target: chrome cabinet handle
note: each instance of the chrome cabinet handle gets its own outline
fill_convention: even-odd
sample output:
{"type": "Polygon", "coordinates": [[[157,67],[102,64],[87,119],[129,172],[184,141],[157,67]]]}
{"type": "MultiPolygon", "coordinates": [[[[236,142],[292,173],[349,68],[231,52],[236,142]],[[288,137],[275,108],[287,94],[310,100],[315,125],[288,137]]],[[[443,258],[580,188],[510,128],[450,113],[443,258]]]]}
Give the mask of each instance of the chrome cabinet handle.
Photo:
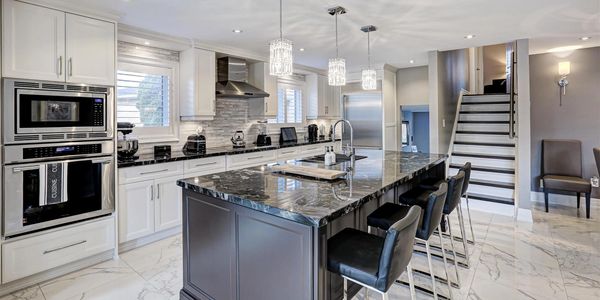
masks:
{"type": "Polygon", "coordinates": [[[95,160],[92,160],[92,163],[96,164],[97,163],[103,164],[107,164],[113,161],[111,160],[113,159],[99,159],[95,160]]]}
{"type": "Polygon", "coordinates": [[[160,199],[160,184],[155,185],[157,186],[157,191],[156,198],[157,200],[160,199]]]}
{"type": "Polygon", "coordinates": [[[217,164],[217,162],[212,162],[208,163],[203,163],[197,164],[193,167],[198,167],[212,165],[217,164]]]}
{"type": "Polygon", "coordinates": [[[43,253],[44,255],[47,254],[61,250],[78,245],[82,244],[87,242],[87,240],[83,240],[75,243],[60,247],[48,250],[45,250],[43,253]]]}
{"type": "Polygon", "coordinates": [[[281,152],[283,154],[288,154],[293,153],[296,151],[294,150],[291,151],[281,152]]]}
{"type": "Polygon", "coordinates": [[[154,185],[152,185],[151,188],[151,199],[149,200],[153,201],[154,199],[154,185]]]}
{"type": "Polygon", "coordinates": [[[169,171],[169,169],[162,169],[160,170],[152,171],[144,172],[140,172],[140,175],[144,175],[157,173],[169,171]]]}
{"type": "Polygon", "coordinates": [[[69,76],[72,76],[73,70],[73,62],[72,58],[73,57],[69,58],[69,76]]]}
{"type": "Polygon", "coordinates": [[[36,166],[20,167],[14,167],[13,170],[14,173],[17,173],[30,170],[38,170],[40,169],[40,165],[34,165],[36,166]]]}
{"type": "Polygon", "coordinates": [[[268,113],[269,109],[268,111],[268,101],[265,101],[265,113],[268,113]]]}
{"type": "Polygon", "coordinates": [[[61,56],[60,55],[58,60],[59,68],[59,76],[62,75],[63,71],[63,57],[61,56]]]}
{"type": "Polygon", "coordinates": [[[256,156],[252,157],[248,157],[247,160],[256,159],[263,158],[263,156],[256,156]]]}

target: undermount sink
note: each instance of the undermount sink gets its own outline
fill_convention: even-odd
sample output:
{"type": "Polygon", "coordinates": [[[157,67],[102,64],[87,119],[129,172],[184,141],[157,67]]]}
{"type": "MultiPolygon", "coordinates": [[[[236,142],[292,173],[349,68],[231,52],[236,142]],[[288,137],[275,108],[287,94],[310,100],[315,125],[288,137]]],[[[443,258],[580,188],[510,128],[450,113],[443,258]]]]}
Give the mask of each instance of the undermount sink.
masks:
{"type": "MultiPolygon", "coordinates": [[[[324,154],[321,155],[320,155],[304,158],[299,160],[299,161],[310,162],[315,162],[320,163],[324,162],[324,154]]],[[[350,161],[352,159],[348,156],[343,154],[337,154],[336,152],[336,164],[338,164],[344,162],[350,161]]],[[[367,158],[367,156],[357,155],[356,155],[354,160],[358,160],[362,159],[367,158]]]]}

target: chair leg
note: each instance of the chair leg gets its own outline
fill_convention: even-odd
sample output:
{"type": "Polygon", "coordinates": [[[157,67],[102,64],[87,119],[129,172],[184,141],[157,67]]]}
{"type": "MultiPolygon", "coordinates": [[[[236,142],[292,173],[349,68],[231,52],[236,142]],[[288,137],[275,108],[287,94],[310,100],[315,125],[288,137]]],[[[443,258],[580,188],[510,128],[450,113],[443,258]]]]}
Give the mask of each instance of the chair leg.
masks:
{"type": "Polygon", "coordinates": [[[548,208],[548,193],[544,188],[543,192],[544,190],[545,207],[545,211],[547,212],[549,211],[548,208]]]}
{"type": "Polygon", "coordinates": [[[473,244],[475,244],[475,238],[474,233],[471,216],[470,212],[469,201],[469,196],[468,191],[465,195],[466,204],[467,208],[467,213],[469,221],[470,229],[472,237],[473,244]]]}
{"type": "Polygon", "coordinates": [[[443,259],[444,267],[445,274],[448,288],[448,293],[449,297],[447,297],[451,300],[453,298],[452,296],[452,292],[451,281],[449,277],[449,271],[448,273],[447,262],[446,253],[444,247],[444,243],[441,231],[441,228],[438,228],[438,234],[440,242],[441,250],[443,259]]]}
{"type": "Polygon", "coordinates": [[[369,300],[369,288],[365,287],[365,300],[369,300]]]}
{"type": "Polygon", "coordinates": [[[346,278],[344,278],[343,281],[343,300],[348,300],[348,282],[346,278]]]}
{"type": "Polygon", "coordinates": [[[438,300],[438,297],[436,289],[436,281],[433,268],[432,266],[432,262],[431,253],[429,245],[429,241],[425,241],[426,250],[430,274],[432,283],[432,290],[434,297],[435,300],[438,300]]]}
{"type": "Polygon", "coordinates": [[[580,207],[580,199],[581,193],[579,192],[577,192],[577,207],[578,211],[580,207]]]}
{"type": "Polygon", "coordinates": [[[387,292],[383,293],[382,294],[382,299],[385,300],[389,300],[389,297],[387,292]]]}
{"type": "Polygon", "coordinates": [[[591,194],[591,192],[587,192],[589,193],[585,193],[586,201],[586,218],[589,219],[590,217],[591,194]]]}
{"type": "Polygon", "coordinates": [[[454,237],[452,232],[452,228],[450,223],[450,219],[448,215],[445,215],[446,218],[448,226],[450,238],[451,247],[453,255],[453,258],[455,270],[456,275],[457,283],[460,289],[460,281],[458,269],[457,257],[455,248],[454,243],[454,237]]]}
{"type": "Polygon", "coordinates": [[[466,232],[465,228],[463,215],[462,211],[462,207],[459,205],[457,208],[458,217],[460,230],[462,238],[463,245],[465,257],[467,268],[471,267],[470,266],[469,261],[470,261],[469,256],[469,252],[467,243],[466,232]]]}
{"type": "Polygon", "coordinates": [[[371,226],[368,226],[367,230],[369,230],[366,232],[371,233],[371,226]]]}
{"type": "Polygon", "coordinates": [[[412,267],[410,262],[409,262],[406,268],[409,282],[409,286],[411,295],[411,300],[416,300],[416,293],[415,289],[414,280],[412,272],[412,267]]]}

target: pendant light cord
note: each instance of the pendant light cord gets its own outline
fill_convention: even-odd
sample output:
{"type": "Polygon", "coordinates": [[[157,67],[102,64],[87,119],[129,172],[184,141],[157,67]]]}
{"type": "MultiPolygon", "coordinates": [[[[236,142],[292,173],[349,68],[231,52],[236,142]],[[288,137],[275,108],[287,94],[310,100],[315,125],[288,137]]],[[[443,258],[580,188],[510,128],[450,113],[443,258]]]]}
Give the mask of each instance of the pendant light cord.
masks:
{"type": "Polygon", "coordinates": [[[370,31],[367,32],[368,40],[368,68],[371,69],[371,63],[370,65],[371,60],[370,47],[370,31]]]}
{"type": "Polygon", "coordinates": [[[280,23],[280,39],[283,39],[282,34],[282,0],[280,0],[280,21],[279,19],[280,23]]]}
{"type": "Polygon", "coordinates": [[[336,40],[336,58],[339,58],[338,38],[338,13],[336,10],[335,17],[335,22],[336,40]]]}

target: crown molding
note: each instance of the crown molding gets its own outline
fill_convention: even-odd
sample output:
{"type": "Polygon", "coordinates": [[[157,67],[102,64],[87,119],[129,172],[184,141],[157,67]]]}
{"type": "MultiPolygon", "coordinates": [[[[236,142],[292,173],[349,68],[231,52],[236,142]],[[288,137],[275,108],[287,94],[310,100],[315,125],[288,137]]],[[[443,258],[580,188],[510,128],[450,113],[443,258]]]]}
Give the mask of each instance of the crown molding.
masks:
{"type": "Polygon", "coordinates": [[[70,3],[68,4],[63,1],[57,0],[19,0],[19,1],[35,5],[63,11],[65,12],[82,15],[99,19],[112,22],[116,22],[121,19],[122,15],[115,10],[109,10],[105,9],[93,8],[81,3],[70,3]]]}

